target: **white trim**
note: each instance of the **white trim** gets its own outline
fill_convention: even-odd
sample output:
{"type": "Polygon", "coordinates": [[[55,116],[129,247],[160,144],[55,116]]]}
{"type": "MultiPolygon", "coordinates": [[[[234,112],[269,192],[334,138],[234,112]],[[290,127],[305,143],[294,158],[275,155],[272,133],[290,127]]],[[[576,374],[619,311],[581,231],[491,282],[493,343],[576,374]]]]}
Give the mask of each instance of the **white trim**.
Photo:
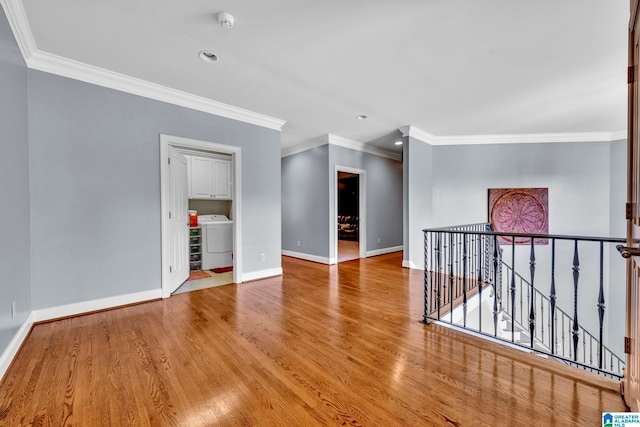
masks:
{"type": "Polygon", "coordinates": [[[296,145],[281,149],[281,157],[285,157],[296,154],[321,146],[328,144],[342,147],[394,160],[401,161],[402,159],[402,154],[390,151],[368,144],[331,134],[327,134],[296,145]]]}
{"type": "Polygon", "coordinates": [[[479,338],[490,341],[494,343],[498,344],[518,350],[526,353],[533,354],[540,356],[544,358],[548,358],[547,355],[537,353],[532,350],[526,348],[501,339],[495,338],[489,335],[483,334],[449,323],[437,320],[431,322],[433,323],[463,333],[479,338]]]}
{"type": "Polygon", "coordinates": [[[0,357],[0,379],[2,379],[8,368],[11,362],[15,357],[22,344],[28,335],[34,323],[83,314],[101,310],[115,308],[131,304],[144,302],[161,298],[162,294],[161,288],[140,292],[69,304],[37,310],[33,310],[14,336],[5,350],[0,357]]]}
{"type": "Polygon", "coordinates": [[[87,313],[95,311],[114,308],[130,304],[138,303],[161,298],[162,293],[160,288],[152,290],[129,294],[121,295],[59,306],[32,311],[32,319],[34,323],[87,313]]]}
{"type": "Polygon", "coordinates": [[[325,145],[329,143],[326,137],[327,136],[323,136],[298,144],[281,149],[281,157],[285,157],[303,152],[317,147],[325,145]]]}
{"type": "Polygon", "coordinates": [[[399,245],[401,246],[390,247],[368,251],[366,252],[366,256],[369,257],[387,254],[390,253],[398,252],[403,250],[403,245],[399,245]]]}
{"type": "Polygon", "coordinates": [[[403,268],[418,269],[416,265],[410,260],[403,260],[402,262],[402,266],[403,268]]]}
{"type": "Polygon", "coordinates": [[[314,262],[325,264],[335,264],[335,259],[333,263],[332,263],[330,258],[313,255],[297,252],[285,250],[282,250],[282,255],[301,259],[314,262]]]}
{"type": "Polygon", "coordinates": [[[167,218],[168,218],[167,201],[165,195],[168,184],[168,165],[166,161],[168,157],[169,145],[179,148],[188,148],[225,153],[232,155],[232,163],[233,183],[232,187],[233,251],[234,255],[233,264],[233,283],[239,283],[243,282],[242,247],[242,192],[242,164],[240,147],[227,145],[211,142],[161,134],[160,139],[161,200],[161,263],[162,267],[161,276],[162,297],[167,299],[170,295],[169,264],[169,238],[167,218]]]}
{"type": "Polygon", "coordinates": [[[11,363],[15,357],[25,339],[28,335],[34,322],[33,319],[33,313],[31,313],[13,337],[4,352],[0,356],[0,380],[2,380],[11,363]]]}
{"type": "Polygon", "coordinates": [[[330,246],[330,264],[335,264],[338,259],[338,228],[337,224],[338,210],[338,173],[343,172],[357,174],[359,178],[359,230],[358,234],[359,238],[359,258],[367,258],[366,247],[366,232],[367,228],[366,201],[366,171],[364,170],[336,164],[330,179],[330,187],[334,190],[333,198],[330,198],[329,215],[330,213],[330,234],[329,238],[330,246]]]}
{"type": "Polygon", "coordinates": [[[397,153],[364,143],[339,136],[338,135],[328,134],[327,136],[329,144],[339,146],[346,148],[371,154],[378,156],[400,161],[402,160],[402,153],[397,153]]]}
{"type": "Polygon", "coordinates": [[[6,16],[22,55],[26,64],[28,60],[37,49],[34,40],[22,1],[18,0],[0,0],[0,4],[4,10],[6,16]]]}
{"type": "Polygon", "coordinates": [[[21,1],[17,0],[0,0],[2,6],[4,10],[25,62],[29,68],[46,72],[152,99],[228,118],[263,127],[280,131],[286,121],[216,101],[119,73],[46,52],[38,50],[29,25],[25,10],[21,1]]]}
{"type": "Polygon", "coordinates": [[[398,129],[402,134],[404,138],[409,136],[419,140],[430,144],[435,145],[432,141],[434,141],[436,137],[433,135],[415,126],[411,125],[409,126],[405,126],[398,129]]]}
{"type": "Polygon", "coordinates": [[[445,136],[436,136],[422,130],[414,126],[406,126],[399,129],[402,133],[404,137],[410,136],[431,145],[479,145],[502,144],[543,143],[598,142],[610,142],[627,138],[627,131],[623,130],[608,132],[586,132],[564,133],[518,134],[478,135],[469,135],[457,136],[453,135],[445,136]]]}
{"type": "Polygon", "coordinates": [[[269,269],[246,273],[242,275],[242,281],[244,282],[262,279],[271,277],[280,276],[283,274],[282,268],[272,268],[274,269],[269,269]]]}
{"type": "Polygon", "coordinates": [[[140,79],[45,52],[35,51],[27,61],[28,67],[34,69],[113,89],[140,96],[212,114],[275,130],[281,131],[285,121],[196,95],[153,83],[140,79]]]}

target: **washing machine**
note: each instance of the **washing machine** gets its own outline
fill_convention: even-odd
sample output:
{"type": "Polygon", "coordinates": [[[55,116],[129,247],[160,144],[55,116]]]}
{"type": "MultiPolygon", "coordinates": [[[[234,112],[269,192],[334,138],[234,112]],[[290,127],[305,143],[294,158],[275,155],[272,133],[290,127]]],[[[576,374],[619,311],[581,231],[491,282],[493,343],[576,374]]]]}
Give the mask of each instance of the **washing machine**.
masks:
{"type": "Polygon", "coordinates": [[[233,221],[229,220],[225,215],[198,215],[198,223],[201,228],[202,234],[202,270],[208,270],[233,266],[233,221]]]}

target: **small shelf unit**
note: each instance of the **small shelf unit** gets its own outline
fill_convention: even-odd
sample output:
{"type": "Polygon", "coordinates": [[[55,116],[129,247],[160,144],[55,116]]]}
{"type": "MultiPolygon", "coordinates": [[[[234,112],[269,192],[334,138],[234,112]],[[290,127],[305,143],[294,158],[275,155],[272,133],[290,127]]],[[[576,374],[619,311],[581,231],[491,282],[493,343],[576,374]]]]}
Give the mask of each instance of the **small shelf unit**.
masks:
{"type": "Polygon", "coordinates": [[[190,266],[190,270],[200,270],[202,265],[202,231],[200,227],[190,227],[189,234],[189,248],[190,266]]]}

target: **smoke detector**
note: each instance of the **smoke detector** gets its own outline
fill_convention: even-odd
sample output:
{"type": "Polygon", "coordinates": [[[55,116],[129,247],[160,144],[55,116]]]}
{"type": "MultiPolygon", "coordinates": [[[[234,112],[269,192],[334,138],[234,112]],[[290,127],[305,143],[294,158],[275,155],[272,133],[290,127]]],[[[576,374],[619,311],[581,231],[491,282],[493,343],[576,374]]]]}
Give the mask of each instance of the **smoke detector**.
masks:
{"type": "Polygon", "coordinates": [[[219,24],[223,27],[225,28],[229,28],[233,27],[234,23],[234,18],[230,13],[226,12],[219,12],[216,16],[219,24]]]}

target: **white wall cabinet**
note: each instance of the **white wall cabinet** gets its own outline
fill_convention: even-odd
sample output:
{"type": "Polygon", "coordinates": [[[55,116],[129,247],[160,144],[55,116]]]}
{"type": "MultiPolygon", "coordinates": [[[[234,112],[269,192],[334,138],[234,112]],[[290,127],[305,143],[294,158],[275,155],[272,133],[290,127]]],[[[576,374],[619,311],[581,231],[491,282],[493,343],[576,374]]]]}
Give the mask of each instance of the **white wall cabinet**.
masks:
{"type": "Polygon", "coordinates": [[[189,171],[188,175],[189,181],[189,199],[204,199],[209,200],[213,199],[220,200],[232,200],[231,160],[197,156],[188,156],[189,162],[189,171]]]}

